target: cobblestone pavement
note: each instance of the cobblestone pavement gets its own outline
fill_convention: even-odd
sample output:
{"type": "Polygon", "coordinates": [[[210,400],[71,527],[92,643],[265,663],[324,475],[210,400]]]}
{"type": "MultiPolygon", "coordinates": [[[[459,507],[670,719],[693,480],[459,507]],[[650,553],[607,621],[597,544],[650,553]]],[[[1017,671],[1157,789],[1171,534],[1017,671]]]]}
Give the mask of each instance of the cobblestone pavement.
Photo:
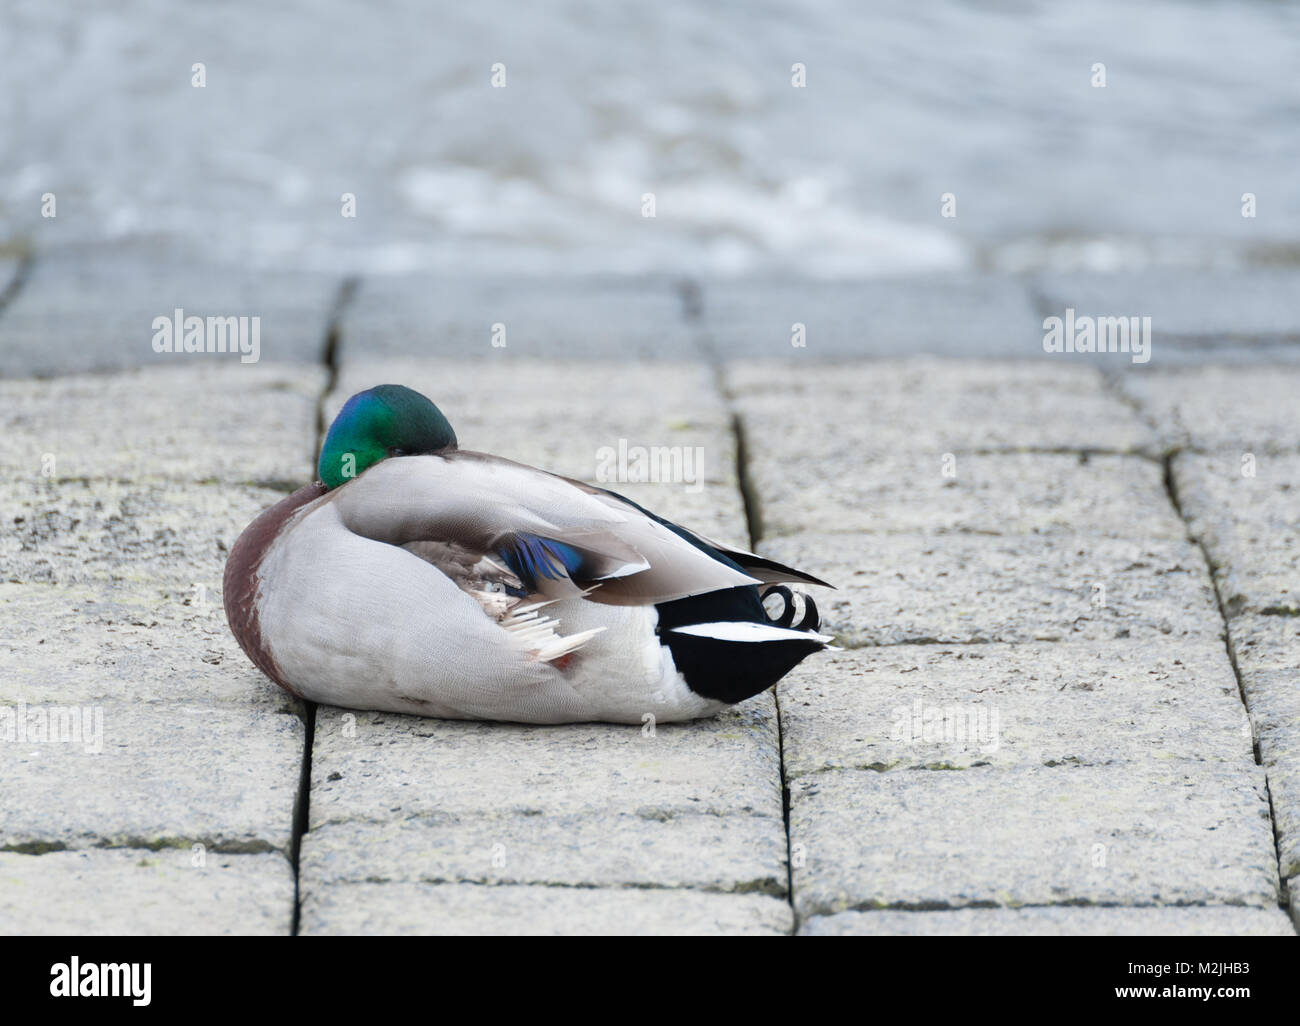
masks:
{"type": "Polygon", "coordinates": [[[1294,933],[1300,878],[1300,315],[1296,274],[960,277],[849,285],[606,280],[364,279],[197,268],[130,254],[0,260],[0,569],[0,928],[8,932],[276,933],[581,932],[788,933],[1294,933]],[[425,390],[449,415],[463,444],[591,480],[603,445],[697,446],[704,464],[698,481],[616,485],[662,514],[797,564],[839,585],[819,603],[843,650],[808,660],[777,687],[711,720],[657,727],[481,725],[301,706],[245,660],[225,626],[219,589],[226,550],[253,515],[310,478],[321,427],[350,393],[385,380],[425,390]],[[1153,359],[1043,355],[1041,318],[1065,308],[1153,311],[1153,359]],[[178,308],[199,315],[261,315],[260,357],[153,353],[151,321],[178,308]],[[74,742],[44,739],[74,722],[85,728],[74,742]]]}

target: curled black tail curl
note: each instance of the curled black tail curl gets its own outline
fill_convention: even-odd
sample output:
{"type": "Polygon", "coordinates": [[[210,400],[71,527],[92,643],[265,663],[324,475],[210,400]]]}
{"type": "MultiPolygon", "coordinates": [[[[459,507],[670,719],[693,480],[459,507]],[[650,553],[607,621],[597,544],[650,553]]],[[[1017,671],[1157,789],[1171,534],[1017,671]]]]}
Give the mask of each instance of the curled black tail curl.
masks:
{"type": "Polygon", "coordinates": [[[772,625],[802,631],[818,631],[820,627],[819,611],[811,596],[801,591],[797,592],[786,586],[778,584],[767,588],[763,593],[762,597],[765,614],[772,625]],[[768,601],[774,594],[782,599],[782,608],[779,615],[774,616],[768,601]],[[799,613],[802,605],[802,614],[796,624],[795,618],[799,613]]]}

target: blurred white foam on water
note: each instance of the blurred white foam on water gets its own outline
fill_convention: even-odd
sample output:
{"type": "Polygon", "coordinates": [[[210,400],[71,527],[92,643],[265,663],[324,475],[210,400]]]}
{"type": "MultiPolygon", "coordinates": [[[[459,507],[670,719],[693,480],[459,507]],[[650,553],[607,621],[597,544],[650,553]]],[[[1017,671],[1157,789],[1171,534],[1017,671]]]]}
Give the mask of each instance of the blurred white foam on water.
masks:
{"type": "Polygon", "coordinates": [[[51,248],[135,239],[192,249],[219,260],[384,273],[418,269],[539,273],[792,274],[845,277],[978,267],[1022,270],[1045,266],[1119,270],[1151,264],[1227,264],[1300,249],[1300,10],[1286,3],[1094,0],[1087,5],[829,0],[801,3],[590,2],[435,4],[408,1],[197,4],[144,0],[115,4],[10,0],[0,11],[0,239],[22,237],[51,248]],[[58,218],[40,217],[42,194],[57,195],[58,218]],[[1257,195],[1258,217],[1240,216],[1244,192],[1257,195]],[[341,217],[343,193],[356,195],[356,218],[341,217]],[[956,196],[956,218],[940,216],[944,193],[956,196]],[[1091,85],[1095,63],[1106,65],[1106,88],[1091,85]],[[206,86],[191,86],[194,63],[205,64],[206,86]],[[491,86],[495,64],[505,65],[505,88],[491,86]],[[794,64],[805,67],[806,87],[792,86],[794,64]]]}

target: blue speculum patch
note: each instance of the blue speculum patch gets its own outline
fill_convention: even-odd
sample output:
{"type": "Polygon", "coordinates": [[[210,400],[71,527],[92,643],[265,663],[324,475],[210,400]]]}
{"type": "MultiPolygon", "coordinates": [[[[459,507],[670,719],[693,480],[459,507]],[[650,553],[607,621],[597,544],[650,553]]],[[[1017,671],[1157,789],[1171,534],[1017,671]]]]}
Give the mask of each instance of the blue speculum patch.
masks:
{"type": "Polygon", "coordinates": [[[499,550],[499,555],[528,591],[536,591],[539,577],[553,580],[568,576],[572,578],[578,575],[584,565],[584,558],[581,552],[571,546],[557,540],[521,533],[515,535],[510,542],[502,545],[499,550]]]}

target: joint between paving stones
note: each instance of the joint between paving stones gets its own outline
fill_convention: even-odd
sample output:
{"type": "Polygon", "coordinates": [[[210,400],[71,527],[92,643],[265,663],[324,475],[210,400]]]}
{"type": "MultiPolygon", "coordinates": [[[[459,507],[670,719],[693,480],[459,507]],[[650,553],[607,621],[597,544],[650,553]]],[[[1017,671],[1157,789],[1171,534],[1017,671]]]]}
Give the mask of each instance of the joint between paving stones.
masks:
{"type": "Polygon", "coordinates": [[[830,916],[845,913],[898,912],[922,913],[973,910],[1017,911],[1032,909],[1079,908],[1128,910],[1137,909],[1199,908],[1214,909],[1258,909],[1262,907],[1244,902],[1210,902],[1177,900],[1162,902],[1096,902],[1085,899],[1069,899],[1064,901],[1021,904],[1007,904],[986,900],[976,900],[968,903],[954,904],[941,902],[889,903],[860,902],[845,908],[825,909],[814,912],[813,916],[830,916]]]}
{"type": "MultiPolygon", "coordinates": [[[[1163,481],[1167,496],[1175,512],[1186,528],[1188,537],[1202,555],[1223,626],[1225,649],[1235,679],[1239,698],[1246,713],[1251,732],[1253,757],[1256,764],[1262,766],[1261,746],[1254,718],[1251,714],[1241,671],[1231,643],[1231,618],[1226,605],[1213,560],[1203,540],[1194,533],[1183,511],[1173,471],[1174,460],[1184,449],[1175,446],[1164,454],[1163,481]]],[[[1284,912],[1289,909],[1288,883],[1283,869],[1281,842],[1271,789],[1266,772],[1264,784],[1269,807],[1269,815],[1279,882],[1278,903],[1284,912]]]]}
{"type": "MultiPolygon", "coordinates": [[[[303,838],[310,828],[310,794],[312,778],[312,760],[317,710],[315,703],[306,702],[305,706],[303,751],[300,766],[300,776],[294,808],[290,857],[294,879],[294,902],[290,935],[298,936],[300,931],[302,906],[301,877],[301,851],[303,838]]],[[[340,283],[331,308],[322,344],[321,362],[327,372],[316,407],[316,452],[323,443],[326,430],[326,404],[338,381],[343,319],[360,286],[360,278],[350,275],[340,283]]],[[[315,462],[308,470],[310,478],[316,480],[315,462]]]]}
{"type": "MultiPolygon", "coordinates": [[[[749,445],[743,418],[728,385],[724,364],[711,337],[702,324],[704,304],[702,287],[695,280],[685,279],[679,287],[683,320],[692,327],[696,344],[706,360],[711,371],[714,387],[727,410],[734,445],[736,478],[741,497],[750,549],[754,551],[763,537],[763,526],[761,500],[749,469],[749,445]]],[[[782,800],[782,815],[786,846],[786,875],[784,895],[765,889],[745,891],[738,886],[728,893],[763,893],[785,898],[791,909],[791,936],[797,935],[799,927],[799,916],[794,897],[791,842],[790,793],[784,746],[784,728],[778,687],[771,688],[776,717],[778,748],[778,762],[782,800]]]]}
{"type": "MultiPolygon", "coordinates": [[[[339,374],[339,354],[342,342],[342,327],[344,318],[362,283],[359,277],[349,275],[340,282],[331,307],[322,344],[320,361],[326,371],[326,378],[317,402],[316,421],[317,448],[322,444],[328,426],[326,418],[326,403],[337,385],[339,374]]],[[[311,479],[315,479],[316,465],[310,467],[311,479]]]]}
{"type": "MultiPolygon", "coordinates": [[[[786,894],[779,881],[770,877],[739,881],[725,887],[702,885],[678,885],[641,881],[591,883],[575,881],[522,880],[492,880],[451,877],[436,877],[420,876],[417,883],[435,886],[466,886],[488,888],[534,887],[575,891],[644,891],[694,893],[724,895],[757,895],[785,900],[786,894]]],[[[395,881],[387,877],[369,877],[363,882],[374,884],[387,884],[395,881]]]]}
{"type": "Polygon", "coordinates": [[[155,852],[190,849],[199,844],[209,853],[229,855],[265,854],[286,854],[280,847],[266,840],[226,841],[202,835],[153,837],[130,835],[125,837],[101,838],[84,848],[61,841],[24,841],[0,845],[0,853],[19,854],[33,856],[67,852],[131,850],[155,852]]]}
{"type": "Polygon", "coordinates": [[[22,290],[29,278],[34,262],[34,256],[32,250],[27,245],[18,245],[17,250],[17,267],[11,279],[4,289],[0,291],[0,316],[3,316],[7,309],[22,290]]]}

